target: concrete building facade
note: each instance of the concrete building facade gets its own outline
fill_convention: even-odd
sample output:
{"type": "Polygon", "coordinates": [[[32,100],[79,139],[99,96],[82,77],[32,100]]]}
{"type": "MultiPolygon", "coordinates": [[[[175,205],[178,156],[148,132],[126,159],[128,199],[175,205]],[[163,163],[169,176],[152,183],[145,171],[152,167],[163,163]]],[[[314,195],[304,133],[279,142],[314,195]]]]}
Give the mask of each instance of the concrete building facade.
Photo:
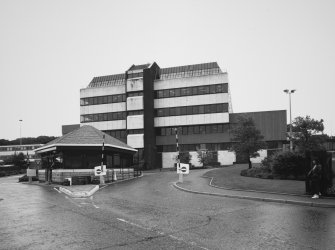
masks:
{"type": "MultiPolygon", "coordinates": [[[[215,152],[217,161],[224,165],[231,164],[236,161],[235,154],[228,151],[231,141],[230,128],[231,124],[230,120],[234,118],[231,102],[227,72],[222,70],[216,62],[199,64],[165,68],[160,68],[156,63],[139,65],[132,65],[125,73],[113,75],[94,77],[87,87],[80,90],[80,119],[81,125],[91,125],[104,132],[125,142],[130,146],[139,150],[134,157],[134,162],[141,164],[147,169],[163,167],[164,168],[172,167],[175,161],[176,149],[175,128],[178,131],[180,150],[189,152],[192,156],[191,164],[199,166],[196,150],[205,149],[215,152]]],[[[260,121],[266,121],[271,123],[273,116],[280,126],[270,128],[260,122],[256,124],[267,133],[265,140],[273,141],[273,148],[281,147],[280,143],[286,139],[286,111],[272,111],[252,116],[257,117],[261,116],[260,121]]]]}

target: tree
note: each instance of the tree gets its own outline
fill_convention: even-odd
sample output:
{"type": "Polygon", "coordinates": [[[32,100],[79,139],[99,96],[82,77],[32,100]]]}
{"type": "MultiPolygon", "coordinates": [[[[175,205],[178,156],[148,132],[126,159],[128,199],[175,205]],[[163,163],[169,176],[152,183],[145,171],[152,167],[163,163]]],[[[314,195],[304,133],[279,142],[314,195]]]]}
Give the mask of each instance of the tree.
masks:
{"type": "MultiPolygon", "coordinates": [[[[179,152],[179,156],[180,163],[182,163],[189,164],[192,158],[192,155],[190,153],[185,151],[186,152],[179,152]]],[[[177,161],[177,157],[178,157],[177,155],[174,160],[177,161]]]]}
{"type": "Polygon", "coordinates": [[[14,164],[14,166],[21,168],[25,167],[26,163],[25,159],[25,155],[21,152],[22,153],[12,155],[8,160],[8,163],[10,163],[14,164]]]}
{"type": "Polygon", "coordinates": [[[197,151],[197,156],[200,163],[204,166],[209,165],[207,164],[213,161],[213,154],[212,152],[207,150],[206,148],[205,150],[201,150],[197,151]]]}
{"type": "Polygon", "coordinates": [[[262,139],[264,138],[259,130],[255,126],[254,122],[252,118],[248,118],[240,117],[237,124],[231,131],[233,135],[232,141],[233,143],[229,151],[234,151],[236,155],[244,155],[248,157],[249,170],[252,166],[250,159],[259,156],[258,150],[266,148],[266,143],[262,139]]]}
{"type": "Polygon", "coordinates": [[[324,149],[323,144],[327,140],[327,135],[324,135],[323,132],[324,130],[323,119],[319,120],[314,119],[309,116],[303,117],[297,116],[292,123],[293,139],[294,144],[297,146],[299,152],[305,152],[309,150],[319,150],[324,149]]]}

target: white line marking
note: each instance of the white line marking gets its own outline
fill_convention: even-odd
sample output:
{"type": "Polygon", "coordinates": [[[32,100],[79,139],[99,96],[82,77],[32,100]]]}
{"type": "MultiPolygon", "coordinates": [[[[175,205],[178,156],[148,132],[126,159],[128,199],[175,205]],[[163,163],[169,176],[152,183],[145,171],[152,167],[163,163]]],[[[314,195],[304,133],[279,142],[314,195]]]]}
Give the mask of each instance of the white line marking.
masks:
{"type": "Polygon", "coordinates": [[[72,203],[79,207],[82,207],[80,205],[75,202],[70,198],[67,196],[64,197],[72,203]]]}
{"type": "Polygon", "coordinates": [[[149,228],[147,228],[137,224],[127,221],[121,218],[117,218],[117,220],[118,220],[131,225],[134,226],[138,227],[142,229],[148,230],[152,230],[149,228]]]}
{"type": "Polygon", "coordinates": [[[94,207],[98,209],[99,207],[93,204],[92,204],[94,207]]]}
{"type": "Polygon", "coordinates": [[[55,190],[59,193],[61,193],[61,191],[55,188],[53,189],[55,190]]]}
{"type": "MultiPolygon", "coordinates": [[[[181,238],[179,238],[173,235],[168,235],[168,237],[169,237],[176,240],[181,241],[189,245],[195,246],[205,250],[210,250],[204,247],[198,246],[195,242],[191,242],[184,240],[181,238]]],[[[139,228],[152,231],[152,229],[144,227],[140,225],[133,223],[121,218],[118,218],[116,219],[127,224],[129,224],[133,226],[139,227],[139,228]]],[[[165,235],[164,232],[156,231],[157,233],[161,235],[165,235]]]]}

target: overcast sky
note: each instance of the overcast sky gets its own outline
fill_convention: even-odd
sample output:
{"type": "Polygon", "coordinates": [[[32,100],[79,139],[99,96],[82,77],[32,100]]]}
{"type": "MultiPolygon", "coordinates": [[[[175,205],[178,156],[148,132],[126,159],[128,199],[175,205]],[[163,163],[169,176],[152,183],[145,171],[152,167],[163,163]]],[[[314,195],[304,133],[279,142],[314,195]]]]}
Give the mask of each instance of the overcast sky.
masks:
{"type": "Polygon", "coordinates": [[[325,119],[325,133],[335,135],[334,97],[335,93],[335,0],[207,0],[145,1],[59,0],[55,1],[41,0],[0,0],[0,112],[1,116],[0,129],[0,138],[13,140],[20,137],[20,119],[22,119],[22,137],[35,137],[40,135],[61,136],[61,126],[65,124],[75,124],[80,122],[80,89],[86,87],[94,76],[123,73],[133,64],[141,64],[156,61],[161,68],[217,61],[222,69],[227,69],[234,112],[245,112],[275,110],[289,110],[289,100],[283,89],[298,89],[292,96],[292,117],[309,115],[316,119],[325,119]]]}

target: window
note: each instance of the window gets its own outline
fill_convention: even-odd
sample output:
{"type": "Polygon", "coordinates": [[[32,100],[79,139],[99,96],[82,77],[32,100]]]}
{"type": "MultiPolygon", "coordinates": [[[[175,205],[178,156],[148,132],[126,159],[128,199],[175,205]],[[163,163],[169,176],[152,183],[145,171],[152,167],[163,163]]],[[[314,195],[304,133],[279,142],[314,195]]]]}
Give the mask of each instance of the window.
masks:
{"type": "Polygon", "coordinates": [[[205,112],[206,114],[211,113],[211,105],[205,105],[205,112]]]}
{"type": "Polygon", "coordinates": [[[105,113],[103,115],[103,121],[107,121],[108,119],[108,115],[109,114],[105,113]]]}
{"type": "Polygon", "coordinates": [[[209,94],[210,90],[209,91],[209,86],[204,86],[205,94],[209,94]]]}
{"type": "Polygon", "coordinates": [[[217,131],[218,133],[222,133],[223,131],[223,126],[224,125],[220,124],[219,123],[217,131]]]}
{"type": "Polygon", "coordinates": [[[192,109],[193,114],[198,114],[199,112],[199,106],[193,106],[192,109]]]}
{"type": "Polygon", "coordinates": [[[122,96],[122,101],[125,102],[126,100],[126,95],[124,93],[122,96]]]}
{"type": "Polygon", "coordinates": [[[182,129],[182,133],[183,135],[187,135],[188,134],[187,127],[183,127],[182,129]]]}
{"type": "Polygon", "coordinates": [[[170,108],[170,116],[175,116],[176,114],[175,110],[177,109],[175,108],[170,108]]]}
{"type": "Polygon", "coordinates": [[[166,129],[165,128],[161,128],[161,135],[164,136],[166,135],[166,129]]]}
{"type": "Polygon", "coordinates": [[[202,125],[200,126],[199,127],[199,133],[201,134],[205,134],[206,133],[205,128],[205,127],[206,126],[202,125]]]}
{"type": "Polygon", "coordinates": [[[93,120],[94,122],[98,121],[98,114],[94,114],[93,116],[93,120]]]}
{"type": "Polygon", "coordinates": [[[117,102],[122,102],[122,95],[117,95],[117,102]]]}
{"type": "Polygon", "coordinates": [[[181,107],[176,107],[175,110],[175,114],[176,116],[181,115],[181,107]]]}
{"type": "Polygon", "coordinates": [[[218,126],[215,124],[216,125],[212,125],[212,129],[211,133],[217,133],[218,131],[218,126]]]}
{"type": "Polygon", "coordinates": [[[113,112],[112,115],[112,120],[117,120],[117,112],[113,112]]]}
{"type": "Polygon", "coordinates": [[[181,96],[181,94],[180,89],[175,89],[175,97],[177,97],[181,96]]]}
{"type": "Polygon", "coordinates": [[[181,88],[181,96],[186,96],[187,94],[187,88],[181,88]]]}
{"type": "Polygon", "coordinates": [[[216,92],[218,93],[222,93],[223,91],[223,85],[222,84],[218,84],[214,87],[216,87],[216,92]]]}
{"type": "Polygon", "coordinates": [[[205,128],[206,130],[207,135],[208,134],[212,133],[212,127],[213,126],[209,125],[204,126],[207,128],[205,128]]]}
{"type": "Polygon", "coordinates": [[[99,98],[95,97],[93,99],[93,105],[97,105],[98,103],[98,99],[99,98]]]}
{"type": "Polygon", "coordinates": [[[181,107],[181,115],[186,115],[187,114],[187,110],[186,107],[181,107]]]}
{"type": "Polygon", "coordinates": [[[216,86],[215,85],[211,85],[210,88],[210,94],[215,94],[216,92],[216,86]]]}
{"type": "Polygon", "coordinates": [[[169,116],[169,108],[165,108],[164,110],[163,108],[163,116],[169,116]]]}
{"type": "Polygon", "coordinates": [[[188,96],[192,95],[192,89],[190,88],[186,88],[186,95],[188,96]]]}
{"type": "Polygon", "coordinates": [[[212,113],[216,113],[217,111],[217,105],[215,104],[214,104],[210,105],[211,114],[212,113]]]}
{"type": "Polygon", "coordinates": [[[204,114],[205,113],[205,109],[204,105],[197,106],[199,107],[199,114],[204,114]]]}
{"type": "Polygon", "coordinates": [[[195,127],[191,126],[188,126],[188,134],[193,134],[193,128],[195,127]]]}
{"type": "Polygon", "coordinates": [[[158,109],[157,111],[157,115],[158,117],[162,117],[163,115],[163,110],[162,109],[158,109]]]}
{"type": "Polygon", "coordinates": [[[119,100],[118,99],[117,95],[113,95],[113,100],[112,98],[113,103],[115,103],[119,100]]]}
{"type": "Polygon", "coordinates": [[[112,103],[112,98],[114,97],[110,95],[109,97],[108,95],[108,103],[112,103]]]}
{"type": "Polygon", "coordinates": [[[222,113],[223,111],[223,104],[217,104],[217,111],[218,113],[222,113]]]}
{"type": "Polygon", "coordinates": [[[175,95],[175,89],[170,89],[169,92],[169,97],[174,97],[175,95]]]}
{"type": "Polygon", "coordinates": [[[192,90],[192,95],[198,95],[198,87],[193,87],[192,90]]]}
{"type": "Polygon", "coordinates": [[[171,135],[171,128],[166,128],[166,134],[167,136],[171,135]]]}
{"type": "Polygon", "coordinates": [[[163,92],[164,91],[160,90],[156,92],[158,93],[157,97],[159,98],[163,98],[163,92]]]}
{"type": "Polygon", "coordinates": [[[192,115],[193,113],[192,114],[193,109],[192,106],[188,106],[186,107],[187,111],[186,110],[187,114],[188,115],[192,115]]]}
{"type": "Polygon", "coordinates": [[[163,98],[168,98],[169,96],[169,90],[164,90],[163,93],[163,98]]]}
{"type": "Polygon", "coordinates": [[[203,86],[199,86],[198,91],[199,96],[200,95],[205,94],[205,87],[203,86]]]}

